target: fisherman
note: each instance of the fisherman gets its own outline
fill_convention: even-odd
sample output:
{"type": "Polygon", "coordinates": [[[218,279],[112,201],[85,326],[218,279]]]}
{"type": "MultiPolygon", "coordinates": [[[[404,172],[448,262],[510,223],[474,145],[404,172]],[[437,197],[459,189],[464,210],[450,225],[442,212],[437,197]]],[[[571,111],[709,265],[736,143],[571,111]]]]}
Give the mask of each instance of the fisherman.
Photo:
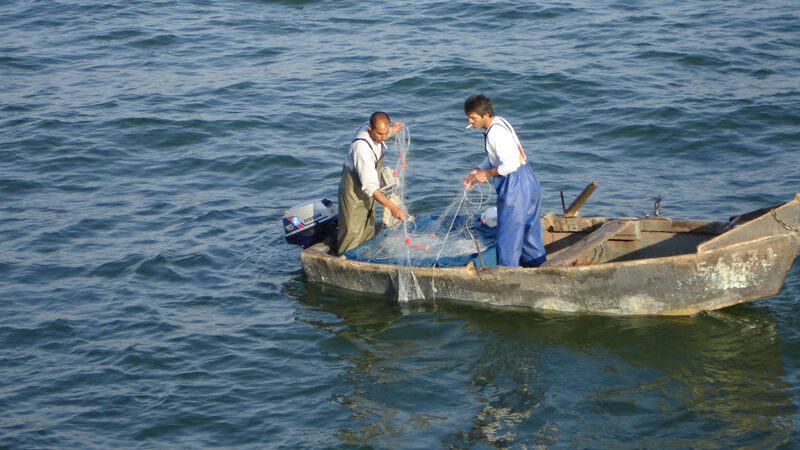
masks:
{"type": "Polygon", "coordinates": [[[389,209],[393,217],[403,221],[406,217],[402,209],[379,190],[380,185],[379,176],[381,172],[385,146],[384,142],[390,135],[394,135],[405,125],[401,122],[390,123],[389,115],[383,112],[376,112],[371,115],[370,120],[359,128],[351,142],[343,168],[338,195],[339,207],[337,241],[337,254],[341,254],[365,242],[375,234],[376,201],[389,209]]]}
{"type": "Polygon", "coordinates": [[[484,149],[487,156],[479,166],[471,170],[464,180],[465,189],[471,189],[477,182],[486,182],[491,177],[497,193],[497,256],[499,265],[510,266],[537,267],[546,261],[546,257],[540,220],[541,196],[541,186],[532,168],[529,164],[516,133],[508,121],[501,117],[494,115],[492,99],[481,94],[476,94],[469,97],[464,104],[464,111],[471,126],[477,129],[484,129],[484,149]]]}

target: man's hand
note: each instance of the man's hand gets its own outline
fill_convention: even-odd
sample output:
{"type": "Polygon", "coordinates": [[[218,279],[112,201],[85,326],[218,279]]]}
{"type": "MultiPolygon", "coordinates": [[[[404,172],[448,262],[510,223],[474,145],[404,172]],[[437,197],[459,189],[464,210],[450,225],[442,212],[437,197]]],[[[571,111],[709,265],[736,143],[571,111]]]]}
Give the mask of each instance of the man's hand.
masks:
{"type": "Polygon", "coordinates": [[[405,213],[398,206],[393,203],[392,203],[390,207],[390,210],[393,216],[394,217],[402,221],[405,221],[406,217],[405,213]]]}
{"type": "Polygon", "coordinates": [[[380,203],[392,213],[392,216],[402,221],[405,221],[406,216],[402,209],[393,202],[386,197],[380,190],[376,190],[373,194],[373,198],[380,203]]]}
{"type": "Polygon", "coordinates": [[[403,128],[404,124],[403,122],[398,121],[391,124],[391,133],[392,135],[396,134],[399,130],[403,128]]]}
{"type": "Polygon", "coordinates": [[[488,175],[487,171],[482,170],[478,168],[474,168],[465,178],[464,181],[464,185],[465,189],[469,190],[476,184],[479,182],[486,182],[488,179],[488,175]]]}

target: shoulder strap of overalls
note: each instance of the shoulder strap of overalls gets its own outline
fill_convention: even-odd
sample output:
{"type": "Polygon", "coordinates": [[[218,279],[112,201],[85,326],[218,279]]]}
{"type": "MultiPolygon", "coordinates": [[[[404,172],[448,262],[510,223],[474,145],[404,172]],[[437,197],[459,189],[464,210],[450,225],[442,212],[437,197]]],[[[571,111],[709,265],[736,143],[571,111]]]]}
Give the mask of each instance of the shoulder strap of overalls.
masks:
{"type": "Polygon", "coordinates": [[[507,129],[511,134],[515,141],[516,142],[520,158],[520,165],[523,165],[527,163],[527,158],[522,148],[518,138],[516,134],[511,126],[506,120],[501,117],[497,117],[500,123],[492,123],[486,131],[485,136],[485,148],[488,138],[488,134],[492,127],[499,124],[503,128],[507,129]]]}
{"type": "MultiPolygon", "coordinates": [[[[376,154],[373,146],[372,145],[367,139],[363,138],[355,138],[351,141],[351,145],[353,142],[360,141],[364,141],[369,146],[372,151],[373,156],[375,159],[376,166],[380,158],[380,156],[376,154]]],[[[382,150],[382,143],[380,147],[382,150]]]]}

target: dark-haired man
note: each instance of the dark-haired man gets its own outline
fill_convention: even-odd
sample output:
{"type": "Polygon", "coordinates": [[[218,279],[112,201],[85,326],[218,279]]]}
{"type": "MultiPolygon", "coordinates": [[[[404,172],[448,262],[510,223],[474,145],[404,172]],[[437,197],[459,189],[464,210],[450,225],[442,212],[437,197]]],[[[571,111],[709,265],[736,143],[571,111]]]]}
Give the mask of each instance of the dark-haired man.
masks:
{"type": "Polygon", "coordinates": [[[371,238],[375,233],[376,201],[391,211],[392,216],[400,220],[405,220],[405,214],[402,209],[384,195],[380,190],[380,176],[385,146],[384,141],[391,135],[395,134],[405,125],[401,122],[390,123],[388,113],[376,112],[371,115],[370,120],[359,128],[351,142],[343,168],[338,195],[339,207],[337,241],[337,254],[341,254],[357,246],[371,238]]]}
{"type": "Polygon", "coordinates": [[[510,123],[501,117],[495,116],[491,99],[481,94],[476,94],[469,97],[464,104],[464,111],[471,126],[477,129],[484,129],[484,149],[487,155],[483,162],[464,178],[465,189],[470,189],[478,182],[485,182],[491,177],[497,193],[497,256],[499,265],[512,266],[537,267],[546,260],[540,220],[541,196],[541,186],[532,168],[529,164],[520,142],[510,123]]]}

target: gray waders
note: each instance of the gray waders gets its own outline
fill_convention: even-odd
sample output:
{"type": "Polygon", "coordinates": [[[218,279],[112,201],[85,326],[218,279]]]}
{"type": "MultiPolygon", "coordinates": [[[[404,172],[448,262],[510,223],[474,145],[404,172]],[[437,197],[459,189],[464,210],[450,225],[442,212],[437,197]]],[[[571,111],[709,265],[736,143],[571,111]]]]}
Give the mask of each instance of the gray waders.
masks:
{"type": "MultiPolygon", "coordinates": [[[[338,200],[339,206],[337,240],[337,254],[340,255],[346,251],[356,247],[374,236],[375,230],[376,200],[372,197],[368,197],[361,189],[361,184],[357,173],[343,166],[341,181],[339,185],[338,200]]],[[[383,153],[376,163],[376,171],[380,174],[382,170],[383,153]]]]}

